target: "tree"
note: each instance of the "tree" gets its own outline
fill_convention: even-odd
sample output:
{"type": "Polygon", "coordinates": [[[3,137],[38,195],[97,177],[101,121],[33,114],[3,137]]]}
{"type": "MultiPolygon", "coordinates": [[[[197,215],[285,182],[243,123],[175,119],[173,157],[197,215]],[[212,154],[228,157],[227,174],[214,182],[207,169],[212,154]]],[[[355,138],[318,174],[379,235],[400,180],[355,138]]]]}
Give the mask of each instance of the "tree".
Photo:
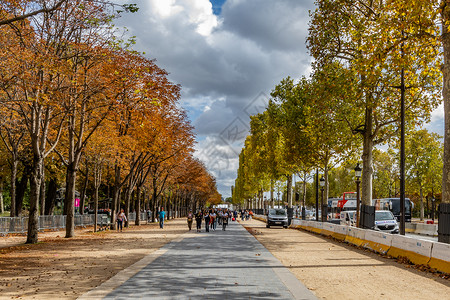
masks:
{"type": "Polygon", "coordinates": [[[407,120],[418,124],[429,119],[430,113],[440,102],[438,94],[440,89],[439,54],[438,29],[435,22],[436,12],[433,8],[437,1],[396,1],[382,2],[361,0],[356,2],[345,0],[319,0],[317,10],[312,13],[308,41],[308,48],[315,59],[317,65],[322,66],[334,61],[339,61],[354,73],[354,79],[359,87],[361,97],[352,100],[352,111],[343,111],[353,116],[362,115],[364,119],[354,118],[347,120],[354,132],[362,133],[363,142],[362,203],[371,206],[372,192],[372,152],[374,145],[384,142],[398,131],[396,125],[400,119],[398,106],[392,104],[392,99],[400,99],[400,92],[392,87],[400,87],[400,74],[404,73],[408,88],[405,92],[407,101],[407,120]]]}
{"type": "Polygon", "coordinates": [[[424,220],[424,193],[432,193],[433,189],[433,181],[439,182],[441,180],[436,180],[441,173],[440,169],[436,168],[442,160],[441,155],[442,145],[440,141],[440,136],[434,133],[430,133],[425,129],[410,132],[406,146],[407,152],[406,162],[407,178],[409,179],[410,193],[418,192],[420,199],[420,219],[424,220]],[[427,191],[427,186],[432,188],[427,191]]]}

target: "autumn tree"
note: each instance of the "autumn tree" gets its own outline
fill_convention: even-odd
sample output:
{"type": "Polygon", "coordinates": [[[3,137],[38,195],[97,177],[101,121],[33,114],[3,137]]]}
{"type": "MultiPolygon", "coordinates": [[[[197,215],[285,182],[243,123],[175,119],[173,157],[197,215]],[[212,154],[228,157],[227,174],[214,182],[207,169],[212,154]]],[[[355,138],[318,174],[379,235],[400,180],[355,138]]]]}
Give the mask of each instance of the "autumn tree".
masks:
{"type": "Polygon", "coordinates": [[[372,152],[374,145],[385,142],[389,138],[397,133],[397,125],[400,121],[399,106],[395,104],[400,97],[400,89],[394,87],[402,87],[405,94],[408,121],[418,124],[429,119],[431,110],[437,107],[440,101],[438,94],[440,85],[439,58],[439,44],[436,34],[439,30],[434,20],[436,12],[433,8],[435,1],[391,1],[387,2],[335,0],[318,0],[316,10],[312,13],[307,44],[311,53],[316,60],[315,64],[321,66],[337,61],[340,62],[355,74],[354,80],[358,87],[361,97],[351,100],[353,109],[339,112],[349,116],[350,128],[362,134],[363,148],[362,203],[371,206],[373,165],[372,152]],[[401,74],[403,74],[407,89],[401,85],[401,74]]]}

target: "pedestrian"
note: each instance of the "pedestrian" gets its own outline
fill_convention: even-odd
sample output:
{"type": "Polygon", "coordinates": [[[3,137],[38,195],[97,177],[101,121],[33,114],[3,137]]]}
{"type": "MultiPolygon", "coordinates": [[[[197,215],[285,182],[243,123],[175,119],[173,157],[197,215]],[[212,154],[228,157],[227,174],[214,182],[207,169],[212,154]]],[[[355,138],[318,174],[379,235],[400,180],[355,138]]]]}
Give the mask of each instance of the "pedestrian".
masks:
{"type": "Polygon", "coordinates": [[[193,216],[192,210],[190,210],[187,216],[187,220],[189,231],[191,231],[193,221],[194,215],[193,216]]]}
{"type": "Polygon", "coordinates": [[[121,232],[122,232],[123,228],[123,221],[127,221],[127,219],[123,209],[122,208],[118,214],[117,215],[117,219],[116,217],[118,225],[117,230],[121,232]]]}
{"type": "Polygon", "coordinates": [[[164,221],[166,213],[165,212],[163,207],[161,207],[161,209],[159,213],[159,220],[160,228],[163,229],[164,225],[164,221]]]}
{"type": "Polygon", "coordinates": [[[210,218],[211,220],[209,212],[206,209],[204,214],[205,224],[205,228],[206,232],[209,232],[210,218]]]}
{"type": "Polygon", "coordinates": [[[225,210],[222,215],[222,230],[225,231],[226,229],[226,227],[228,223],[228,212],[225,210]]]}
{"type": "Polygon", "coordinates": [[[214,209],[210,213],[210,217],[211,221],[210,222],[212,230],[214,231],[216,230],[216,226],[217,216],[214,209]]]}
{"type": "Polygon", "coordinates": [[[196,222],[196,224],[197,232],[201,232],[201,222],[202,224],[203,215],[201,210],[198,210],[195,216],[196,222]]]}
{"type": "Polygon", "coordinates": [[[223,211],[220,209],[218,212],[218,223],[221,227],[222,223],[222,217],[223,211]]]}

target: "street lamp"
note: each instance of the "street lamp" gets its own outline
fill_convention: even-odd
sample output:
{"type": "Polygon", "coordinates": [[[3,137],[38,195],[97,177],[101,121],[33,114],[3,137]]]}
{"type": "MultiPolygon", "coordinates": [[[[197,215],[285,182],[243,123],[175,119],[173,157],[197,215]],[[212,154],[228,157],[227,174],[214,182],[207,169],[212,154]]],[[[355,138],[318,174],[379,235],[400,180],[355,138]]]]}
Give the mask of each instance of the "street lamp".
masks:
{"type": "Polygon", "coordinates": [[[320,180],[321,198],[322,215],[322,222],[325,222],[326,211],[324,209],[325,205],[324,204],[324,197],[323,195],[325,183],[325,178],[324,180],[323,174],[320,180]]]}
{"type": "Polygon", "coordinates": [[[354,167],[355,172],[356,182],[356,221],[356,227],[360,227],[359,221],[360,219],[360,191],[359,187],[360,183],[361,173],[362,170],[358,162],[355,168],[354,167]]]}
{"type": "Polygon", "coordinates": [[[435,201],[436,199],[434,197],[431,199],[432,203],[432,211],[431,216],[434,224],[435,212],[435,201]]]}

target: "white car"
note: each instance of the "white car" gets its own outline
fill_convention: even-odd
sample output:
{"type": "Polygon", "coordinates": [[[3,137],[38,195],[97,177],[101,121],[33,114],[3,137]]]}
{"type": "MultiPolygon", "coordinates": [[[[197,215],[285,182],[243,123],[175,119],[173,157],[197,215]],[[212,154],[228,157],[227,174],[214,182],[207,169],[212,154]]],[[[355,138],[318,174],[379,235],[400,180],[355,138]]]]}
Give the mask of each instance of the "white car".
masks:
{"type": "Polygon", "coordinates": [[[374,230],[395,234],[399,233],[399,226],[392,212],[387,210],[376,210],[375,213],[375,225],[374,230]]]}

